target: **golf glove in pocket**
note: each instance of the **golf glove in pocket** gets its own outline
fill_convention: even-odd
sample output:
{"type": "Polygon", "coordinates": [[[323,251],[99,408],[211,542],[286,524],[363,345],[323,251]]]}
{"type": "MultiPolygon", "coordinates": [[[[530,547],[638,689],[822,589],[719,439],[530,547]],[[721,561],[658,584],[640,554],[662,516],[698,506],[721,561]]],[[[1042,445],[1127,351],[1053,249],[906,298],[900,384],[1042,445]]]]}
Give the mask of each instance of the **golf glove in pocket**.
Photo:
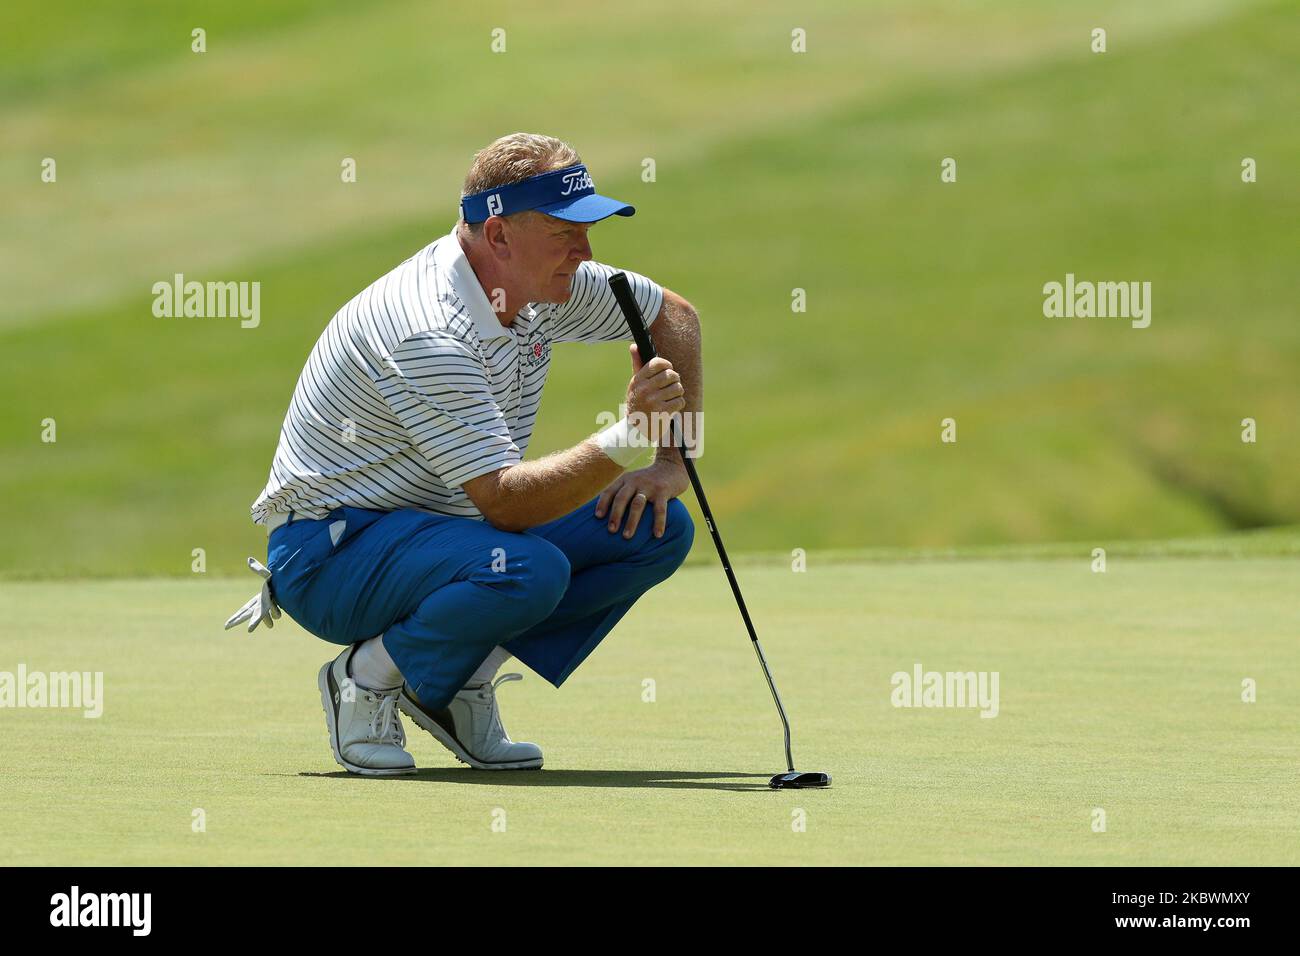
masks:
{"type": "Polygon", "coordinates": [[[261,590],[226,621],[224,628],[227,630],[243,622],[248,621],[248,632],[252,633],[260,624],[265,623],[268,628],[273,628],[273,619],[281,617],[281,611],[271,594],[270,583],[272,572],[254,557],[248,557],[249,568],[263,578],[261,590]]]}

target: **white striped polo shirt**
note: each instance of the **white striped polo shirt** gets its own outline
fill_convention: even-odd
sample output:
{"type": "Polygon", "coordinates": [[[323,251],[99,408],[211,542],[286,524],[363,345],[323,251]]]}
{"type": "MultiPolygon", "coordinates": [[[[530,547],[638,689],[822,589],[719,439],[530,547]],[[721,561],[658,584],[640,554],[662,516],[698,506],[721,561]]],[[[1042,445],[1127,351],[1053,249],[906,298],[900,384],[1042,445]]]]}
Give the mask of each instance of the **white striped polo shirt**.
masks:
{"type": "MultiPolygon", "coordinates": [[[[593,261],[582,262],[572,280],[572,295],[565,304],[533,303],[521,309],[511,327],[501,325],[452,231],[377,280],[341,308],[327,325],[306,362],[285,417],[267,485],[252,506],[252,520],[264,525],[269,514],[289,511],[318,520],[340,506],[385,510],[411,508],[455,516],[482,517],[460,486],[472,478],[521,462],[531,436],[555,342],[631,341],[631,335],[605,279],[617,269],[593,261]]],[[[626,273],[647,322],[654,321],[662,303],[662,288],[645,276],[626,273]]]]}

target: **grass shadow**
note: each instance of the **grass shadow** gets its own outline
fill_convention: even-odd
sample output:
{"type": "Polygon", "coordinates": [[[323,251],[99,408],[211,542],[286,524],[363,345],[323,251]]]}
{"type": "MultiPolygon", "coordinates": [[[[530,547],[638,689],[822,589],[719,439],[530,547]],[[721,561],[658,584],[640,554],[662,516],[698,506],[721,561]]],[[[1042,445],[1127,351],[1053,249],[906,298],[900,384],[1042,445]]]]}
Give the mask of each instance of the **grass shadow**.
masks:
{"type": "Polygon", "coordinates": [[[616,770],[553,770],[484,772],[466,768],[421,768],[414,774],[386,778],[361,776],[341,770],[330,772],[300,772],[296,776],[313,778],[446,783],[499,786],[726,790],[736,792],[768,791],[768,774],[716,771],[616,770]]]}

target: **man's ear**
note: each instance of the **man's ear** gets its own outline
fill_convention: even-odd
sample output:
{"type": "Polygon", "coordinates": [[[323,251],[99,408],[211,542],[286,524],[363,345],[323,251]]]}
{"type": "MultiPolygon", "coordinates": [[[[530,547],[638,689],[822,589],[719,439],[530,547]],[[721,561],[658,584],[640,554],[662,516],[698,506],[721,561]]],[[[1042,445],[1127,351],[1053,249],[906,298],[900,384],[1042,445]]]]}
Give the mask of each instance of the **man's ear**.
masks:
{"type": "Polygon", "coordinates": [[[504,260],[510,258],[508,226],[504,218],[500,216],[490,216],[483,224],[482,234],[486,245],[491,254],[497,259],[504,260]]]}

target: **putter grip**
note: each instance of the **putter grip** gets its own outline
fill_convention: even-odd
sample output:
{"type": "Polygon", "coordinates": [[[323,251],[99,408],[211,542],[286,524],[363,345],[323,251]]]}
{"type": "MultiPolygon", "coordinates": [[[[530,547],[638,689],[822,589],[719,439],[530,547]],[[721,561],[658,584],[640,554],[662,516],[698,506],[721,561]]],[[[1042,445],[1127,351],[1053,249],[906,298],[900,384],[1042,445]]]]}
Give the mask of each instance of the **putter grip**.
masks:
{"type": "Polygon", "coordinates": [[[646,364],[657,355],[643,316],[632,292],[629,281],[623,272],[619,271],[610,276],[607,281],[624,316],[638,349],[642,364],[646,364]]]}

